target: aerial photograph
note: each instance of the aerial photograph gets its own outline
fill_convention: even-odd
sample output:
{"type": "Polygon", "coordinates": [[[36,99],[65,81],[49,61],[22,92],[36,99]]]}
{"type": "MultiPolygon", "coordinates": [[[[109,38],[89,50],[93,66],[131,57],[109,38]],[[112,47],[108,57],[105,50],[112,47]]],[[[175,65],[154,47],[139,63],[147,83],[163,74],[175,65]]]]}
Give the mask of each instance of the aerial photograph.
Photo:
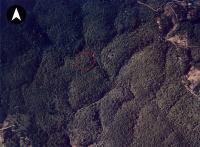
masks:
{"type": "Polygon", "coordinates": [[[200,147],[200,0],[0,0],[0,147],[200,147]]]}

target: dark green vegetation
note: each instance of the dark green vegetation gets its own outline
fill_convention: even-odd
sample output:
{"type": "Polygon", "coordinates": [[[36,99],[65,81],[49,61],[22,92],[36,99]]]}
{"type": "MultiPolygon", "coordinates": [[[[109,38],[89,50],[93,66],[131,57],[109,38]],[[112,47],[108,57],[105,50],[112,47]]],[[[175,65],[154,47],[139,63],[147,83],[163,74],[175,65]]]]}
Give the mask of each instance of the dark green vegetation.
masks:
{"type": "MultiPolygon", "coordinates": [[[[30,0],[30,2],[20,0],[18,1],[28,9],[28,19],[22,26],[14,26],[6,22],[1,13],[0,72],[0,111],[17,118],[18,125],[15,133],[7,134],[5,144],[9,147],[19,147],[19,136],[26,136],[31,140],[33,147],[69,147],[73,145],[80,147],[86,147],[92,144],[96,147],[162,147],[200,147],[200,101],[186,90],[181,82],[181,78],[184,74],[188,63],[179,60],[179,54],[174,46],[161,39],[154,19],[154,14],[146,9],[137,5],[135,0],[30,0]],[[75,66],[77,58],[83,51],[91,51],[95,53],[96,65],[86,72],[82,72],[75,66]]],[[[188,32],[196,46],[200,44],[200,24],[182,24],[189,27],[183,27],[181,31],[188,32]]],[[[189,59],[198,65],[200,60],[199,48],[194,48],[189,59]]],[[[4,0],[0,2],[3,6],[2,13],[15,0],[4,0]]],[[[157,6],[164,1],[148,0],[157,6]]],[[[82,66],[87,67],[86,63],[91,61],[86,61],[82,66]]]]}

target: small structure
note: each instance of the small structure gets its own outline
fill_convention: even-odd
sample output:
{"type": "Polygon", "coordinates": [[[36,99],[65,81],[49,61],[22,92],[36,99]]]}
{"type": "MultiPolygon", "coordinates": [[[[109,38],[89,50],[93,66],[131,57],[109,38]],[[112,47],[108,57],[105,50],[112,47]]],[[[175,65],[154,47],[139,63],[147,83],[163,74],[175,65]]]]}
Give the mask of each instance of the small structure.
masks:
{"type": "Polygon", "coordinates": [[[185,77],[183,81],[184,84],[187,90],[191,92],[192,94],[199,98],[200,98],[200,93],[198,89],[195,89],[200,86],[200,69],[198,69],[193,66],[192,66],[190,70],[186,76],[185,77]]]}
{"type": "Polygon", "coordinates": [[[176,35],[167,39],[167,41],[171,42],[171,43],[177,47],[182,48],[186,48],[186,50],[189,46],[190,48],[188,38],[186,34],[183,35],[176,35]]]}
{"type": "Polygon", "coordinates": [[[185,21],[196,21],[200,19],[200,15],[199,17],[198,14],[200,11],[200,5],[198,2],[189,0],[173,0],[164,4],[160,7],[156,9],[149,5],[142,2],[138,0],[138,4],[142,5],[150,9],[155,12],[157,16],[156,19],[156,23],[158,24],[158,28],[162,31],[167,31],[167,33],[165,37],[165,39],[169,39],[170,37],[174,36],[176,32],[180,29],[180,24],[185,21]],[[168,24],[164,24],[165,20],[169,21],[172,25],[172,27],[168,28],[169,27],[168,24]]]}
{"type": "Polygon", "coordinates": [[[23,130],[20,130],[20,125],[17,119],[19,116],[12,115],[8,115],[6,119],[0,124],[0,147],[5,147],[6,139],[5,141],[6,135],[8,132],[14,134],[12,135],[16,135],[17,140],[18,139],[20,146],[21,147],[32,147],[32,143],[30,139],[26,136],[21,136],[21,131],[23,130]]]}
{"type": "Polygon", "coordinates": [[[4,136],[5,132],[9,130],[9,129],[13,129],[11,128],[15,126],[14,123],[14,121],[11,116],[9,116],[2,122],[4,123],[0,123],[0,145],[3,147],[4,147],[4,136]]]}

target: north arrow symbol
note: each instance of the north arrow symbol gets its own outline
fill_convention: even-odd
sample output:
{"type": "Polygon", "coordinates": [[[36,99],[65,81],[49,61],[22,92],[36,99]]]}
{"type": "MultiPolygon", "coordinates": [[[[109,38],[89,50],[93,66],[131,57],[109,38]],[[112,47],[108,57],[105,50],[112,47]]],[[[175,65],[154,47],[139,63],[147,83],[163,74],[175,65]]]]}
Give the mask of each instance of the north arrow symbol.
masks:
{"type": "Polygon", "coordinates": [[[12,20],[12,21],[17,18],[18,19],[21,21],[21,17],[20,16],[17,8],[16,8],[13,15],[12,20]]]}
{"type": "Polygon", "coordinates": [[[12,5],[14,6],[9,7],[7,11],[7,18],[10,23],[15,24],[20,24],[25,21],[26,15],[26,11],[22,6],[16,5],[12,5]]]}

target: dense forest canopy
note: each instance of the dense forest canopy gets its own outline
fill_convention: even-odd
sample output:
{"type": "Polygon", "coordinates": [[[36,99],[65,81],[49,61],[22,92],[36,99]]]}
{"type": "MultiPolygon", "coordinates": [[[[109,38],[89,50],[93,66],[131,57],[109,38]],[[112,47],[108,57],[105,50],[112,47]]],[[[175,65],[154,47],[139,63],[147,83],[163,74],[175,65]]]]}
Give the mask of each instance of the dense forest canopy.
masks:
{"type": "MultiPolygon", "coordinates": [[[[0,49],[0,124],[4,121],[14,124],[13,130],[5,130],[4,145],[8,147],[26,146],[30,144],[34,147],[84,147],[88,146],[95,147],[99,146],[106,147],[173,146],[182,147],[200,147],[200,101],[183,86],[182,79],[191,63],[198,68],[200,61],[200,47],[193,48],[189,54],[183,49],[177,51],[177,46],[164,40],[156,23],[155,13],[147,8],[138,4],[136,0],[19,0],[1,0],[0,49]],[[13,4],[19,4],[27,10],[27,20],[21,25],[11,25],[6,18],[6,9],[13,4]]],[[[187,32],[193,45],[200,46],[200,23],[183,22],[178,33],[187,32]]],[[[157,8],[167,2],[167,0],[147,0],[143,2],[157,8]]]]}

